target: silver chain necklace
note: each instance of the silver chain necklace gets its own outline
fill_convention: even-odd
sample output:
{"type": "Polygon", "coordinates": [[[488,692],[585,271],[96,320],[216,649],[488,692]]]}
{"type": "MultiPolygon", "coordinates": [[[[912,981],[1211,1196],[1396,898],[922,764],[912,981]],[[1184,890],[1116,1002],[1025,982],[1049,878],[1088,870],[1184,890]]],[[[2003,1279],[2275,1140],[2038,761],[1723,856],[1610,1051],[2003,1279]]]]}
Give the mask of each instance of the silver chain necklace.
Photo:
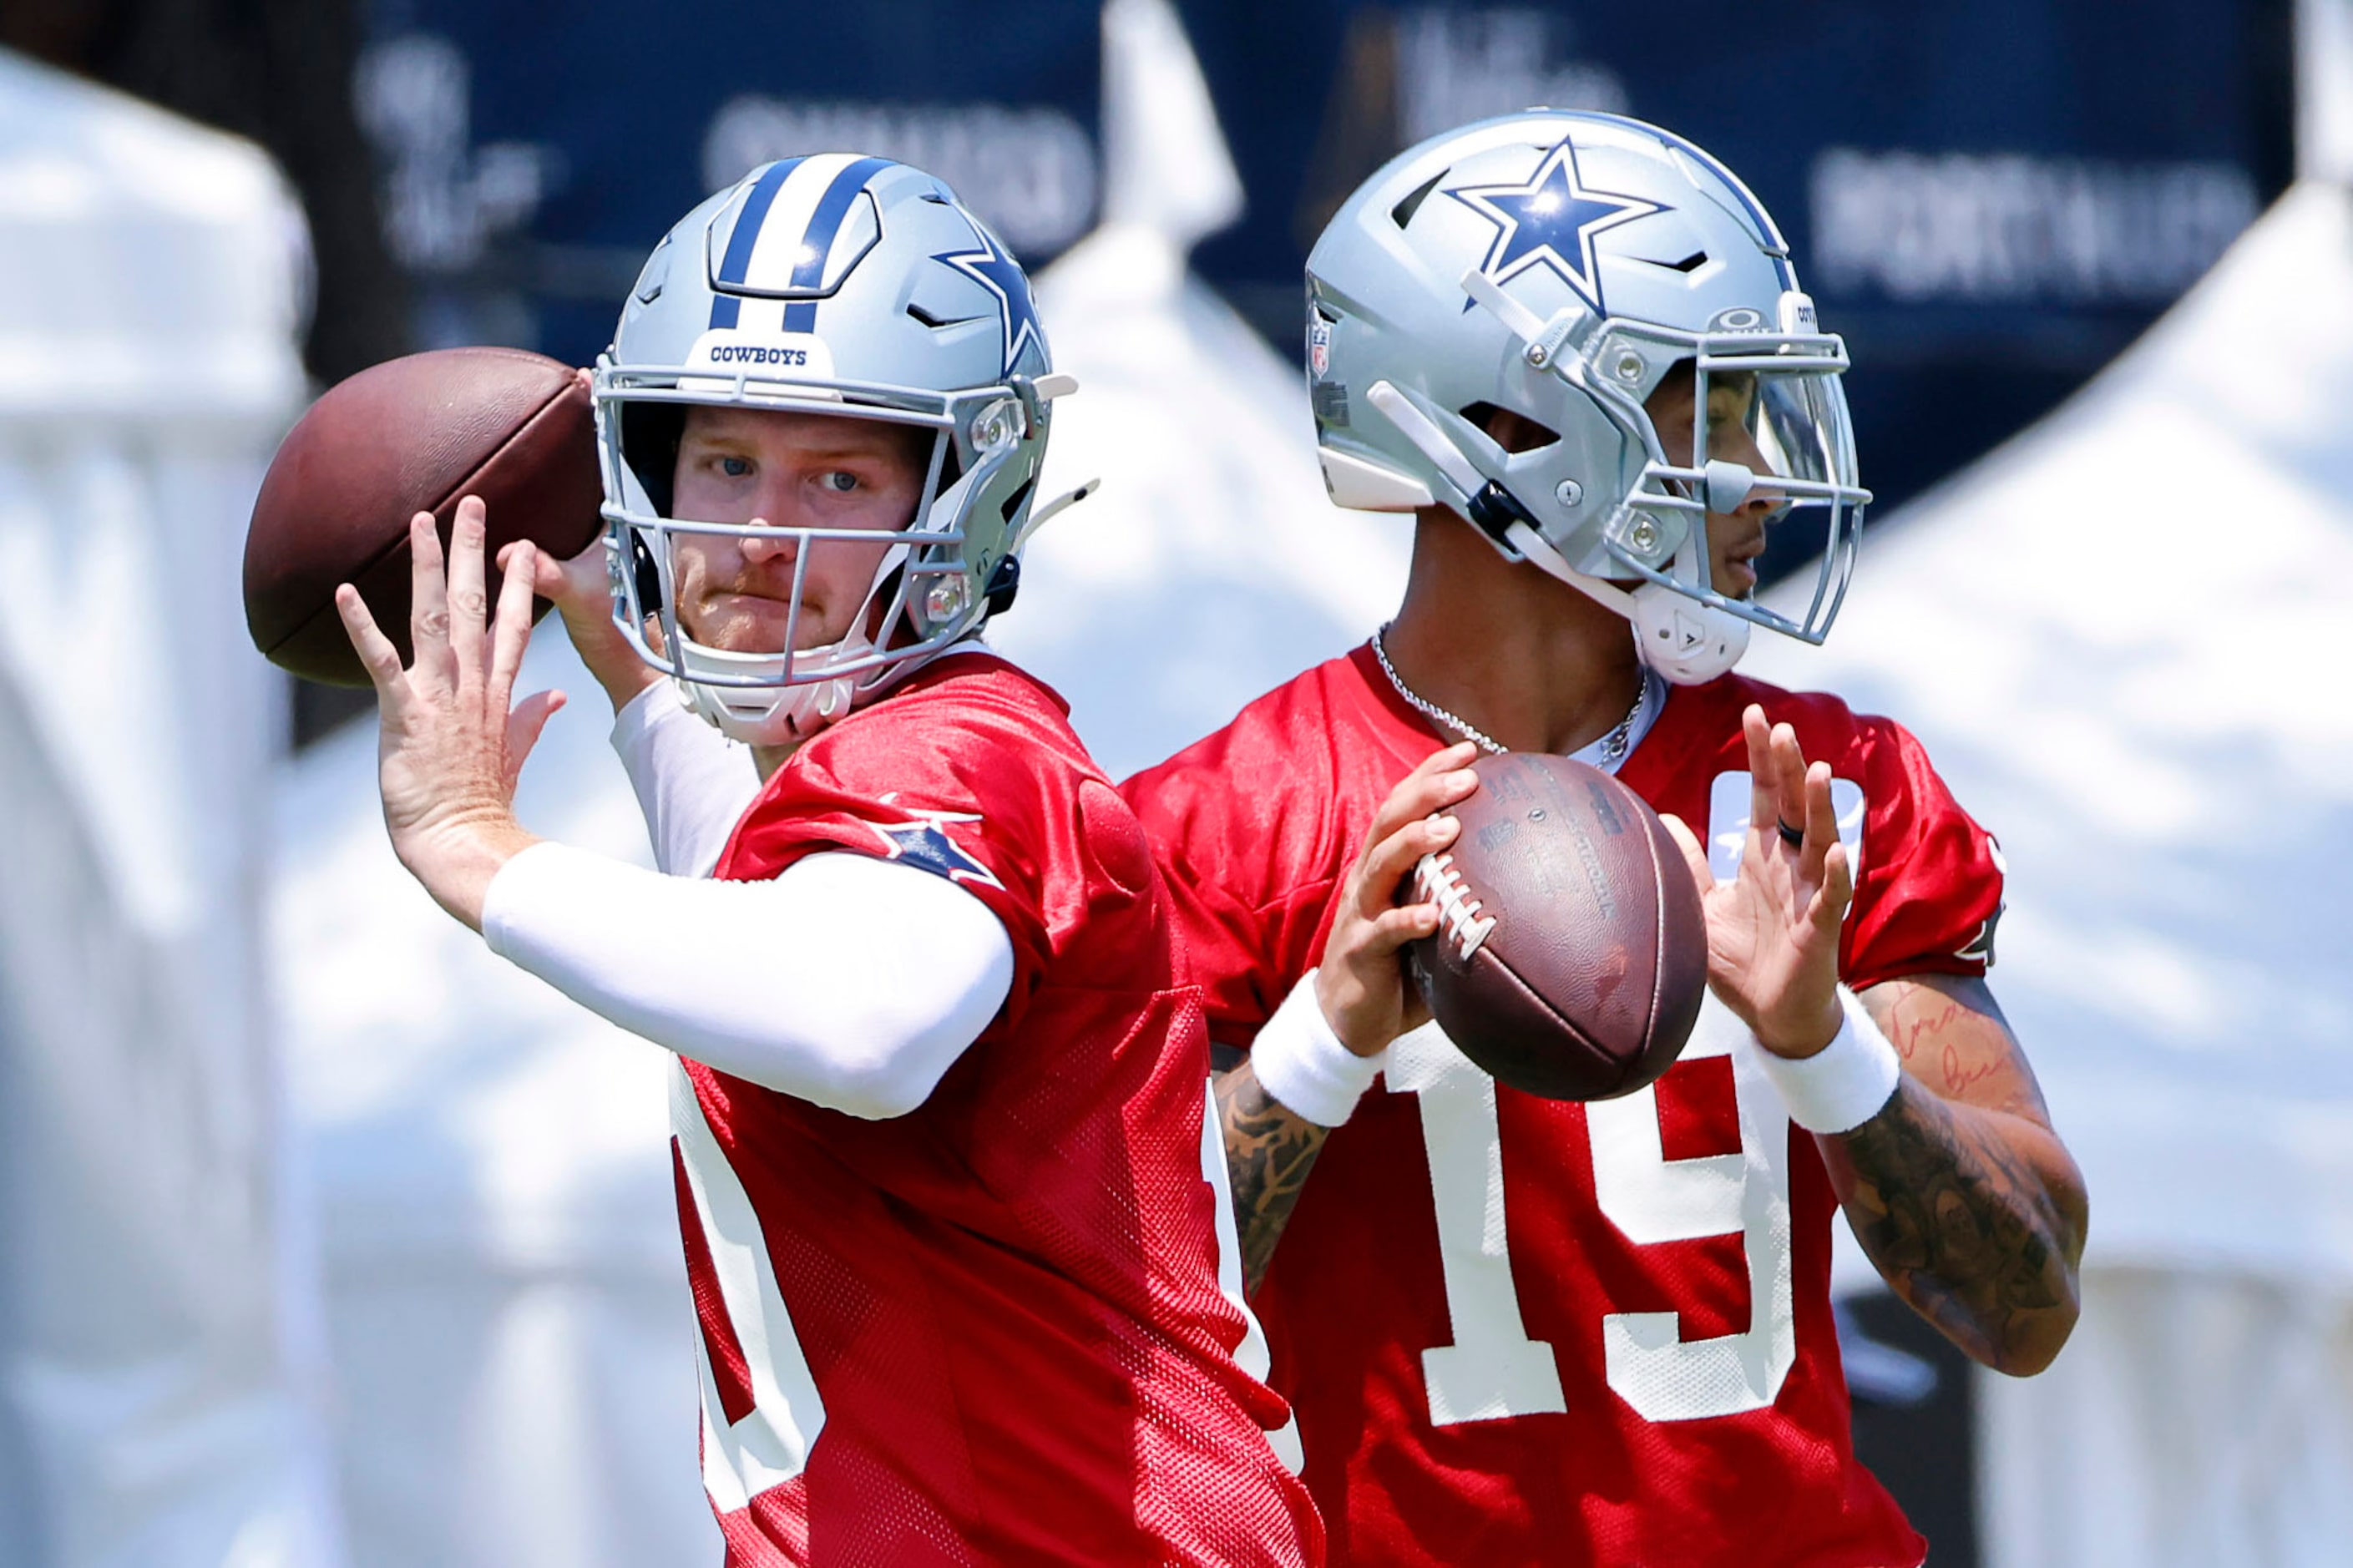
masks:
{"type": "MultiPolygon", "coordinates": [[[[1458,716],[1416,693],[1402,680],[1387,654],[1383,638],[1390,626],[1385,625],[1374,633],[1369,641],[1380,668],[1400,698],[1422,715],[1462,735],[1488,754],[1504,754],[1508,749],[1458,716]]],[[[1649,695],[1650,671],[1642,668],[1634,702],[1619,723],[1600,739],[1599,754],[1605,762],[1615,763],[1621,761],[1629,749],[1632,729],[1649,695]]]]}

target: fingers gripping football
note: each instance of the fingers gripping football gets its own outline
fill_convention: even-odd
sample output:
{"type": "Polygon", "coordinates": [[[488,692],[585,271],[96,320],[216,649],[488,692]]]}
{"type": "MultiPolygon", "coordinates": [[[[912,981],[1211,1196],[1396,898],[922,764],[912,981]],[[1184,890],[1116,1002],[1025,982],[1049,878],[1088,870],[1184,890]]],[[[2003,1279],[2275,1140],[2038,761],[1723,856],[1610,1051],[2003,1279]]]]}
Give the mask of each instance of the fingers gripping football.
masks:
{"type": "Polygon", "coordinates": [[[419,513],[412,523],[411,664],[406,667],[355,589],[344,584],[334,598],[346,629],[378,695],[380,718],[379,781],[388,834],[402,862],[451,913],[479,928],[481,894],[500,864],[532,841],[512,817],[512,800],[521,767],[564,695],[544,691],[510,707],[513,684],[530,633],[536,561],[518,558],[504,578],[495,616],[489,616],[483,553],[486,527],[482,503],[470,497],[459,507],[446,564],[430,513],[419,513]]]}
{"type": "Polygon", "coordinates": [[[1347,878],[1316,974],[1317,1001],[1335,1035],[1358,1055],[1373,1056],[1428,1016],[1418,993],[1407,979],[1400,954],[1406,943],[1434,932],[1440,918],[1436,904],[1424,900],[1398,903],[1398,891],[1422,857],[1442,850],[1459,833],[1459,822],[1443,812],[1477,788],[1476,775],[1467,771],[1477,749],[1465,742],[1433,753],[1396,786],[1375,816],[1364,849],[1347,878]]]}
{"type": "MultiPolygon", "coordinates": [[[[532,585],[538,597],[554,603],[585,666],[607,693],[617,712],[644,689],[662,678],[643,660],[614,622],[614,601],[605,544],[600,537],[577,554],[564,560],[522,540],[505,546],[497,556],[501,571],[512,574],[530,552],[532,585]]],[[[659,643],[659,634],[649,622],[649,640],[659,643]]]]}
{"type": "Polygon", "coordinates": [[[1808,764],[1790,725],[1769,725],[1761,707],[1751,705],[1742,718],[1752,785],[1750,819],[1736,879],[1721,885],[1714,880],[1704,848],[1682,822],[1667,819],[1701,891],[1707,923],[1710,987],[1768,1050],[1789,1058],[1809,1056],[1830,1043],[1841,1020],[1836,992],[1841,929],[1852,892],[1851,860],[1839,837],[1828,763],[1808,764]]]}

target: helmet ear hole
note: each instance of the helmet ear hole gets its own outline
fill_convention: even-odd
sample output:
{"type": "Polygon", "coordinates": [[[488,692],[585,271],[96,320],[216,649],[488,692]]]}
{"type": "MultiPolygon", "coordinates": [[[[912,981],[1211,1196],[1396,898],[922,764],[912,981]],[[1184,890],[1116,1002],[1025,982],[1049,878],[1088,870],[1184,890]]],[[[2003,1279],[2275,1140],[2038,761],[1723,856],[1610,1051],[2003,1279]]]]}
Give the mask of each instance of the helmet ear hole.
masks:
{"type": "Polygon", "coordinates": [[[1535,451],[1556,443],[1560,439],[1559,433],[1524,415],[1487,402],[1475,402],[1458,410],[1461,417],[1484,433],[1507,453],[1516,454],[1535,451]]]}
{"type": "Polygon", "coordinates": [[[621,451],[659,516],[669,517],[672,512],[675,470],[684,422],[684,410],[677,405],[631,402],[621,405],[621,451]]]}
{"type": "Polygon", "coordinates": [[[659,572],[650,548],[640,533],[633,530],[629,531],[630,563],[634,575],[638,605],[649,614],[659,615],[663,602],[659,572]]]}

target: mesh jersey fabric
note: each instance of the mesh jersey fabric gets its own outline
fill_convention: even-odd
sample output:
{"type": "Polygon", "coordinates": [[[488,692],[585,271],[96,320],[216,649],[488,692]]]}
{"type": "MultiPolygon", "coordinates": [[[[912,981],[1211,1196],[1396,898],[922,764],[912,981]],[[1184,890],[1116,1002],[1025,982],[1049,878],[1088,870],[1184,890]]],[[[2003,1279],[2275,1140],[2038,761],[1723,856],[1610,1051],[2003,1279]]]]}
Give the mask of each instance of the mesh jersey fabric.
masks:
{"type": "MultiPolygon", "coordinates": [[[[1828,1290],[1835,1199],[1813,1140],[1789,1124],[1739,1025],[1712,998],[1685,1055],[1651,1090],[1591,1107],[1526,1097],[1476,1073],[1432,1026],[1396,1043],[1385,1079],[1327,1142],[1254,1300],[1273,1348],[1273,1382],[1293,1402],[1335,1563],[1451,1563],[1916,1565],[1926,1546],[1854,1453],[1828,1290]]],[[[1247,708],[1231,724],[1123,786],[1162,858],[1216,1039],[1242,1047],[1322,952],[1336,889],[1388,789],[1440,742],[1360,648],[1307,672],[1247,708]]],[[[1730,677],[1675,689],[1618,775],[1655,807],[1720,836],[1734,827],[1710,802],[1749,799],[1740,711],[1755,700],[1862,795],[1858,886],[1841,945],[1841,975],[1857,988],[1909,973],[1978,973],[2002,891],[1998,849],[1953,801],[1912,735],[1836,700],[1730,677]]]]}
{"type": "MultiPolygon", "coordinates": [[[[771,878],[804,854],[841,849],[907,860],[966,887],[1001,919],[1017,962],[1008,1003],[919,1110],[892,1121],[860,1121],[684,1062],[673,1097],[674,1159],[704,1383],[703,1471],[733,1564],[1128,1563],[1303,1564],[1321,1561],[1321,1531],[1302,1487],[1275,1458],[1265,1436],[1288,1418],[1284,1403],[1235,1364],[1246,1321],[1219,1288],[1213,1196],[1201,1163],[1207,1047],[1198,994],[1178,978],[1167,900],[1134,815],[1089,760],[1052,692],[993,656],[945,658],[811,741],[776,773],[739,825],[716,868],[722,879],[771,878]]],[[[921,932],[874,931],[874,941],[920,942],[921,932]]]]}

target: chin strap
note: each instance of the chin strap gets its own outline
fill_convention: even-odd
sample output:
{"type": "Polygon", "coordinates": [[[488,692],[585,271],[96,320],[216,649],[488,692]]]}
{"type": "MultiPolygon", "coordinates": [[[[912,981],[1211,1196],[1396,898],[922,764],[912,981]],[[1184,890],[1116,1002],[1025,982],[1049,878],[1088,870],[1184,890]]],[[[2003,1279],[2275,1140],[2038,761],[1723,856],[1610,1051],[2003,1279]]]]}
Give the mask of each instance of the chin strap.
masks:
{"type": "Polygon", "coordinates": [[[1702,684],[1729,671],[1746,652],[1749,624],[1741,617],[1704,605],[1659,584],[1647,583],[1630,590],[1576,570],[1534,525],[1524,507],[1499,484],[1483,477],[1430,419],[1389,382],[1380,381],[1366,390],[1367,402],[1390,420],[1462,498],[1456,509],[1504,550],[1580,592],[1630,622],[1641,658],[1671,682],[1685,685],[1702,684]]]}
{"type": "Polygon", "coordinates": [[[776,746],[804,741],[850,711],[855,697],[855,680],[846,677],[805,682],[772,689],[765,704],[738,706],[728,702],[723,689],[682,678],[678,680],[692,710],[729,738],[751,745],[776,746]]]}
{"type": "Polygon", "coordinates": [[[1565,558],[1529,524],[1521,521],[1508,531],[1509,541],[1529,562],[1630,621],[1641,661],[1674,684],[1701,685],[1732,670],[1748,646],[1750,624],[1742,617],[1691,599],[1669,588],[1647,582],[1630,591],[1573,570],[1565,558]]]}

